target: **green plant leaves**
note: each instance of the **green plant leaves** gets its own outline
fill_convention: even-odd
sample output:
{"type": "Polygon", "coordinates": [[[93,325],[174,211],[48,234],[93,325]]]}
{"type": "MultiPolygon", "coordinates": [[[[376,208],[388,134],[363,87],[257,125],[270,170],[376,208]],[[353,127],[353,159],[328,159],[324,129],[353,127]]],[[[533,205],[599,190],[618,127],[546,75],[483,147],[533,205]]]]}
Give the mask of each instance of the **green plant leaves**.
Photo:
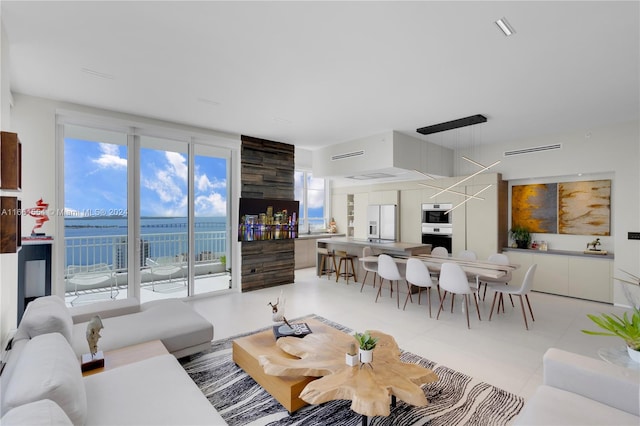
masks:
{"type": "Polygon", "coordinates": [[[360,349],[365,350],[370,350],[374,349],[378,341],[378,337],[372,337],[367,330],[363,333],[356,332],[354,336],[358,342],[360,349]]]}
{"type": "Polygon", "coordinates": [[[612,336],[622,338],[628,346],[635,350],[640,350],[640,310],[635,309],[630,317],[628,312],[624,312],[622,317],[615,314],[602,314],[598,316],[587,314],[587,317],[606,332],[601,331],[581,330],[583,333],[591,335],[612,336]]]}

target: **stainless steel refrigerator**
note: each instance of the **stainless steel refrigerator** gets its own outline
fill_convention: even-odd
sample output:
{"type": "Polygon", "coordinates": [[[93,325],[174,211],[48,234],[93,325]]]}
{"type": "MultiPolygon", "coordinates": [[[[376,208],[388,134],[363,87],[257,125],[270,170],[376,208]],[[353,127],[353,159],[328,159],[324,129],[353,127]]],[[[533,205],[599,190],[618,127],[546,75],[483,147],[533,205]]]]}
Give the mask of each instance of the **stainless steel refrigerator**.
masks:
{"type": "Polygon", "coordinates": [[[397,206],[392,204],[383,204],[381,205],[369,205],[367,218],[368,220],[368,234],[367,238],[373,240],[380,240],[397,241],[398,218],[397,211],[397,206]]]}

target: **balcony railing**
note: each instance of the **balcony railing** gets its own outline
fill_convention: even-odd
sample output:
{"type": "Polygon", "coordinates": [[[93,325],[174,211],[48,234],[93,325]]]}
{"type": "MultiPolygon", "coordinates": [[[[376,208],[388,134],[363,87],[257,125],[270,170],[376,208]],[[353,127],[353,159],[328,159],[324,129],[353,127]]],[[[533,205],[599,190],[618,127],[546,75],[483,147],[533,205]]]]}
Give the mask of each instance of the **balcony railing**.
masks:
{"type": "MultiPolygon", "coordinates": [[[[65,237],[66,265],[65,272],[66,292],[77,291],[72,279],[77,273],[90,274],[97,268],[103,274],[105,266],[113,273],[113,281],[105,279],[101,283],[94,279],[91,288],[107,288],[127,283],[128,259],[128,237],[124,235],[65,237]]],[[[135,267],[143,269],[142,282],[154,282],[160,274],[153,274],[154,266],[172,264],[179,268],[172,278],[186,278],[188,251],[188,236],[186,232],[143,234],[139,244],[139,252],[136,256],[137,261],[135,267]]],[[[226,254],[227,233],[223,231],[207,231],[203,232],[195,232],[195,276],[224,272],[225,266],[221,260],[226,254]]]]}

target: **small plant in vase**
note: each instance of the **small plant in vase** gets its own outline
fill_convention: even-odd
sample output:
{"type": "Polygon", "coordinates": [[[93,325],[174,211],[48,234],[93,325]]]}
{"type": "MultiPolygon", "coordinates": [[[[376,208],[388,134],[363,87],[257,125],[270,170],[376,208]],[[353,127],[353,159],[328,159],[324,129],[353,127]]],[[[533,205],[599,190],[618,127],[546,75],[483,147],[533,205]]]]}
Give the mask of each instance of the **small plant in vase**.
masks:
{"type": "Polygon", "coordinates": [[[373,356],[373,349],[375,348],[379,338],[371,336],[369,332],[365,331],[364,333],[355,333],[355,338],[359,345],[360,360],[363,364],[367,364],[372,362],[373,356]]]}
{"type": "Polygon", "coordinates": [[[509,234],[512,239],[516,242],[518,248],[522,248],[527,249],[530,241],[531,237],[529,230],[525,227],[520,225],[516,225],[509,230],[509,234]]]}

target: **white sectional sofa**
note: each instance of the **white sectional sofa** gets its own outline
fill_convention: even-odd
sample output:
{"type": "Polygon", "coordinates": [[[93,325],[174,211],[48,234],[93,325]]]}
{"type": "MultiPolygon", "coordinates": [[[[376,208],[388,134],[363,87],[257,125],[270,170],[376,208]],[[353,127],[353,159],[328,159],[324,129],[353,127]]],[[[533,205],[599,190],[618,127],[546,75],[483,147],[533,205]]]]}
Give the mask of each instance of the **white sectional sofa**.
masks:
{"type": "MultiPolygon", "coordinates": [[[[84,377],[80,370],[79,354],[88,352],[87,341],[81,346],[78,334],[84,334],[86,328],[83,315],[91,316],[93,312],[76,312],[79,324],[72,324],[71,313],[59,298],[38,298],[29,304],[14,338],[13,346],[7,357],[7,364],[0,378],[1,392],[0,406],[3,426],[24,425],[225,425],[224,421],[181,366],[174,355],[168,354],[154,356],[84,377]]],[[[168,301],[141,307],[127,306],[129,302],[114,306],[106,315],[115,314],[105,319],[103,333],[110,328],[119,332],[122,339],[118,340],[115,336],[98,342],[99,349],[106,351],[158,338],[171,344],[173,353],[192,352],[198,336],[205,336],[200,332],[192,332],[203,318],[181,301],[168,301]],[[180,331],[185,332],[190,338],[180,339],[180,331]],[[163,335],[165,325],[174,332],[163,335]],[[153,323],[154,327],[146,328],[145,321],[153,323]],[[163,319],[158,317],[168,313],[172,315],[163,319]],[[168,323],[178,324],[173,329],[168,323]],[[196,319],[189,325],[189,318],[196,319]]]]}
{"type": "Polygon", "coordinates": [[[627,425],[640,426],[640,371],[611,364],[595,359],[557,349],[551,348],[543,356],[543,383],[526,403],[523,409],[515,421],[514,425],[581,425],[614,425],[618,426],[627,425]]]}

